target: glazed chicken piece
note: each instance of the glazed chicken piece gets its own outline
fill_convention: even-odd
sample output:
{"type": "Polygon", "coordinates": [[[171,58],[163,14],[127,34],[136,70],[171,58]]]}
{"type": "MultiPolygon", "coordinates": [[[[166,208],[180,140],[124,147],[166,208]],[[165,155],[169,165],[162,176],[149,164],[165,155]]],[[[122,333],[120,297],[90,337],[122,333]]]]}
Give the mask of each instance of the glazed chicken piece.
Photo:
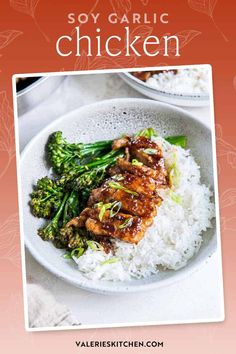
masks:
{"type": "Polygon", "coordinates": [[[132,138],[128,137],[124,137],[120,139],[115,140],[112,145],[112,149],[114,150],[118,149],[122,147],[128,147],[130,151],[131,157],[133,157],[137,159],[142,163],[154,169],[158,168],[159,166],[159,160],[164,157],[163,156],[162,148],[152,140],[147,138],[143,136],[137,136],[139,137],[132,138]]]}
{"type": "MultiPolygon", "coordinates": [[[[122,210],[130,214],[135,215],[142,217],[152,218],[157,214],[156,207],[157,201],[150,197],[143,194],[137,194],[139,193],[131,194],[121,189],[117,189],[110,187],[106,183],[100,188],[94,189],[91,193],[88,202],[88,206],[92,206],[96,203],[103,202],[104,204],[112,202],[117,201],[121,202],[122,206],[122,210]]],[[[161,198],[159,201],[161,202],[161,198]]]]}
{"type": "Polygon", "coordinates": [[[168,183],[167,178],[167,171],[164,165],[164,160],[161,158],[159,161],[159,168],[155,170],[147,166],[143,165],[134,165],[130,162],[125,159],[121,158],[118,158],[116,166],[110,168],[109,173],[112,174],[117,174],[121,173],[128,172],[137,176],[145,176],[154,179],[156,182],[156,188],[160,187],[163,188],[167,187],[168,183]]]}
{"type": "Polygon", "coordinates": [[[107,179],[100,187],[92,190],[87,205],[89,206],[83,210],[79,216],[72,219],[66,226],[84,227],[96,237],[105,239],[112,238],[117,238],[123,241],[137,244],[143,236],[147,227],[151,225],[157,212],[157,207],[161,204],[162,200],[158,193],[158,189],[165,188],[169,186],[167,171],[164,164],[163,152],[161,147],[153,141],[142,136],[131,138],[126,136],[114,141],[112,146],[113,150],[124,148],[126,157],[117,159],[116,165],[110,168],[108,173],[111,177],[107,179]],[[119,209],[115,214],[110,212],[108,203],[120,202],[119,209]]]}
{"type": "Polygon", "coordinates": [[[136,72],[130,73],[134,76],[140,80],[145,82],[146,81],[151,77],[154,75],[157,75],[166,72],[173,72],[174,75],[176,75],[178,71],[179,70],[173,69],[169,70],[163,70],[147,71],[136,72]]]}
{"type": "Polygon", "coordinates": [[[114,140],[112,144],[112,148],[113,150],[117,150],[121,148],[130,147],[131,142],[131,138],[128,136],[124,136],[124,137],[114,140]]]}
{"type": "Polygon", "coordinates": [[[100,221],[99,216],[100,208],[86,208],[80,215],[80,216],[71,220],[68,224],[72,225],[72,220],[73,220],[73,225],[79,227],[85,226],[87,230],[96,236],[110,237],[119,239],[126,242],[138,244],[137,243],[141,240],[148,225],[146,223],[146,219],[131,215],[123,213],[118,213],[112,217],[110,215],[110,211],[108,210],[104,213],[100,221]]]}
{"type": "Polygon", "coordinates": [[[143,136],[139,136],[139,137],[132,139],[131,142],[130,152],[132,156],[138,159],[139,161],[152,168],[155,169],[156,165],[158,165],[158,162],[163,156],[162,148],[157,144],[151,140],[143,136]]]}
{"type": "Polygon", "coordinates": [[[152,73],[152,71],[140,71],[142,72],[138,71],[140,72],[133,72],[132,75],[140,80],[145,82],[146,81],[151,77],[152,73]]]}
{"type": "Polygon", "coordinates": [[[113,169],[111,168],[108,172],[112,177],[113,178],[109,181],[115,181],[121,184],[126,188],[130,190],[135,191],[140,194],[141,193],[151,197],[156,195],[156,189],[157,185],[155,180],[153,178],[143,175],[138,176],[128,172],[123,172],[123,174],[120,172],[117,173],[117,169],[113,169]]]}

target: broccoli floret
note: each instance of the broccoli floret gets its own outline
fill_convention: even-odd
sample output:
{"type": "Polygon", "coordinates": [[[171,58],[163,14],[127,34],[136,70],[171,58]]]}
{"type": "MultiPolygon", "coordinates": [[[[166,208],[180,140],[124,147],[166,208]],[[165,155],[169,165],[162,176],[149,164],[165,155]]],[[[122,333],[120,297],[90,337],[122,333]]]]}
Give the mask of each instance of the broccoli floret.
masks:
{"type": "Polygon", "coordinates": [[[83,248],[87,247],[86,242],[86,236],[83,229],[79,229],[73,226],[66,226],[60,230],[60,241],[67,244],[67,248],[70,249],[78,248],[79,247],[83,248]]]}
{"type": "Polygon", "coordinates": [[[52,218],[55,213],[60,206],[64,195],[63,186],[59,185],[57,182],[47,177],[45,177],[38,180],[33,192],[31,193],[31,197],[30,204],[33,215],[40,218],[45,218],[47,219],[52,218]]]}
{"type": "Polygon", "coordinates": [[[85,205],[87,201],[90,194],[91,190],[100,186],[104,179],[106,174],[106,170],[107,166],[101,166],[103,167],[98,167],[90,171],[85,172],[81,175],[76,178],[74,182],[74,188],[79,191],[80,195],[80,199],[82,204],[85,205]]]}
{"type": "Polygon", "coordinates": [[[70,238],[68,235],[72,230],[68,230],[60,232],[60,229],[65,227],[66,223],[72,218],[79,214],[86,204],[90,191],[101,184],[105,176],[107,168],[116,162],[117,158],[124,156],[124,151],[111,150],[112,141],[104,141],[91,144],[69,144],[63,137],[61,132],[55,132],[50,137],[47,146],[47,151],[50,162],[55,171],[59,174],[56,180],[52,180],[46,176],[44,179],[39,180],[31,196],[31,204],[32,211],[35,216],[47,218],[52,220],[46,226],[38,230],[39,236],[44,240],[51,240],[57,247],[64,248],[73,248],[80,244],[81,230],[74,230],[70,238]]]}
{"type": "Polygon", "coordinates": [[[38,235],[44,240],[46,241],[50,240],[54,240],[59,233],[60,229],[60,218],[63,212],[64,207],[69,196],[69,195],[68,191],[64,196],[64,197],[58,210],[56,214],[53,218],[44,228],[40,228],[38,231],[38,235]]]}

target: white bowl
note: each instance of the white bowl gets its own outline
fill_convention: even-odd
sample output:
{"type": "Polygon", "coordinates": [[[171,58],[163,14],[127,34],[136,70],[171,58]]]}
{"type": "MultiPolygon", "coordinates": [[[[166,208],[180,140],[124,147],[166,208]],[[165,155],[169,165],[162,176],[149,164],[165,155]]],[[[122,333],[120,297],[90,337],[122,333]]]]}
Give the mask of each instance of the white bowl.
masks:
{"type": "Polygon", "coordinates": [[[65,76],[43,76],[33,83],[17,93],[17,102],[18,116],[22,115],[36,106],[54,92],[62,82],[65,78],[65,76]]]}
{"type": "Polygon", "coordinates": [[[39,263],[57,276],[74,285],[91,291],[104,293],[135,292],[166,286],[186,276],[204,264],[216,249],[216,232],[215,227],[206,231],[203,236],[203,243],[198,254],[193,257],[185,267],[177,271],[161,271],[157,274],[147,279],[121,282],[97,281],[88,280],[77,268],[75,262],[65,260],[62,256],[65,252],[54,247],[51,243],[43,241],[37,234],[37,230],[42,224],[42,220],[36,218],[31,214],[28,203],[32,187],[38,179],[48,174],[49,168],[45,160],[45,152],[44,148],[50,133],[61,129],[66,137],[72,141],[83,142],[89,142],[97,140],[115,138],[124,133],[131,134],[145,127],[153,127],[162,135],[186,135],[188,139],[188,145],[197,162],[201,167],[202,182],[210,186],[214,191],[214,182],[212,156],[211,133],[208,128],[183,110],[169,105],[146,99],[113,99],[85,106],[69,113],[51,124],[39,133],[27,146],[22,154],[20,169],[21,173],[21,206],[24,232],[22,236],[28,249],[39,263]]]}
{"type": "Polygon", "coordinates": [[[209,105],[209,94],[191,94],[187,95],[185,94],[169,93],[164,91],[158,90],[152,87],[145,82],[137,78],[130,73],[126,73],[119,73],[120,76],[126,83],[139,92],[148,97],[156,100],[172,104],[179,106],[192,107],[198,107],[205,106],[209,105]]]}

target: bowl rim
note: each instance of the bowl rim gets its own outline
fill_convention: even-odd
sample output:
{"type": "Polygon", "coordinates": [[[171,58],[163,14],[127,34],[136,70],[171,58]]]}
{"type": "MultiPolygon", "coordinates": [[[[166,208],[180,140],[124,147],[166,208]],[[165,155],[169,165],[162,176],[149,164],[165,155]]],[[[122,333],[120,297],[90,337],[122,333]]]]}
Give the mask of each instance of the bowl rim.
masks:
{"type": "Polygon", "coordinates": [[[171,93],[166,91],[160,90],[157,89],[151,86],[139,79],[132,75],[132,72],[122,72],[118,74],[120,75],[119,76],[128,81],[130,81],[134,84],[145,90],[147,90],[151,92],[156,95],[158,94],[159,95],[165,97],[173,98],[181,100],[204,101],[208,102],[210,98],[210,94],[200,94],[202,93],[196,94],[191,94],[171,93]]]}
{"type": "MultiPolygon", "coordinates": [[[[87,278],[83,276],[84,278],[82,282],[78,278],[77,280],[72,276],[63,273],[63,271],[59,270],[44,258],[31,244],[28,237],[25,236],[23,224],[23,208],[21,196],[19,194],[21,233],[21,239],[23,252],[21,253],[24,255],[25,246],[37,262],[60,279],[79,288],[92,292],[104,294],[118,294],[127,293],[142,292],[156,289],[171,285],[189,276],[206,264],[208,260],[218,249],[217,229],[216,227],[214,235],[211,239],[216,238],[216,242],[213,242],[212,249],[210,253],[204,256],[200,263],[197,262],[186,269],[186,266],[177,271],[174,276],[154,282],[141,284],[132,284],[131,286],[122,282],[104,282],[101,280],[98,287],[93,287],[93,280],[87,278]],[[110,288],[109,283],[115,284],[117,285],[110,288]]],[[[36,134],[25,147],[20,155],[19,164],[19,170],[20,170],[25,157],[38,138],[43,135],[50,129],[56,126],[59,121],[66,120],[72,113],[87,109],[91,107],[102,106],[108,104],[131,103],[147,104],[149,103],[154,106],[165,107],[171,109],[189,117],[192,120],[196,122],[205,129],[207,129],[212,136],[212,131],[207,125],[200,121],[190,113],[183,109],[167,103],[159,102],[154,100],[142,98],[116,98],[114,99],[107,99],[82,106],[63,115],[49,124],[36,134]]],[[[21,171],[19,171],[19,189],[22,190],[21,171]]]]}
{"type": "Polygon", "coordinates": [[[17,99],[26,94],[30,91],[35,88],[41,84],[49,78],[49,76],[40,76],[37,80],[28,86],[21,90],[17,92],[17,99]]]}

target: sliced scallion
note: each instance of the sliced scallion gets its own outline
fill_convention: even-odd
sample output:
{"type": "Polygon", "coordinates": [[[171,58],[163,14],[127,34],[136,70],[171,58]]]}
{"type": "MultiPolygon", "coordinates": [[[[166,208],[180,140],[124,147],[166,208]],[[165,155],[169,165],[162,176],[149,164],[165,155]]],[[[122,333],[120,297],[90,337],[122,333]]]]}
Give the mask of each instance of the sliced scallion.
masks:
{"type": "Polygon", "coordinates": [[[149,155],[153,155],[157,154],[157,150],[156,149],[148,148],[146,149],[144,149],[143,152],[149,155]]]}
{"type": "Polygon", "coordinates": [[[102,245],[101,245],[97,242],[93,240],[89,240],[86,242],[89,248],[95,251],[103,251],[103,249],[104,249],[102,245]]]}
{"type": "Polygon", "coordinates": [[[115,263],[121,260],[117,257],[112,257],[114,258],[111,258],[105,261],[101,262],[101,265],[105,265],[115,263]]]}
{"type": "Polygon", "coordinates": [[[169,191],[170,197],[174,203],[175,202],[177,204],[181,205],[182,203],[182,197],[178,194],[174,192],[171,190],[169,191]]]}
{"type": "Polygon", "coordinates": [[[114,202],[113,205],[110,210],[110,218],[114,217],[120,210],[122,206],[122,203],[120,202],[114,202]]]}
{"type": "Polygon", "coordinates": [[[63,257],[65,259],[72,259],[71,252],[68,252],[64,254],[63,257]]]}
{"type": "Polygon", "coordinates": [[[177,166],[177,156],[175,152],[173,155],[173,161],[169,168],[169,178],[171,185],[178,186],[179,186],[180,183],[181,173],[177,166]]]}
{"type": "Polygon", "coordinates": [[[101,222],[106,211],[106,209],[107,209],[105,204],[103,204],[100,209],[100,211],[98,217],[101,222]]]}
{"type": "Polygon", "coordinates": [[[121,175],[116,175],[112,176],[112,179],[114,179],[118,181],[124,180],[124,177],[121,175]]]}
{"type": "Polygon", "coordinates": [[[132,225],[132,223],[133,219],[131,218],[127,218],[123,223],[119,225],[119,229],[123,229],[132,225]]]}
{"type": "Polygon", "coordinates": [[[112,188],[116,189],[123,190],[127,193],[130,194],[137,196],[138,196],[138,193],[134,191],[127,189],[123,186],[117,182],[109,182],[108,185],[112,188]]]}
{"type": "Polygon", "coordinates": [[[132,159],[132,165],[137,166],[141,166],[144,164],[136,159],[132,159]]]}
{"type": "Polygon", "coordinates": [[[121,208],[122,204],[122,203],[118,201],[113,201],[115,202],[105,204],[102,202],[98,202],[100,203],[95,204],[96,207],[100,209],[100,211],[98,217],[101,222],[103,218],[106,211],[106,210],[110,209],[110,212],[109,216],[112,217],[118,213],[121,208]]]}
{"type": "Polygon", "coordinates": [[[146,137],[146,138],[150,139],[154,136],[155,138],[157,135],[157,134],[153,128],[148,128],[144,129],[138,132],[135,136],[135,137],[142,136],[146,137]]]}
{"type": "Polygon", "coordinates": [[[86,250],[82,247],[78,247],[80,248],[76,248],[71,251],[71,257],[75,257],[78,258],[83,255],[83,254],[85,251],[86,250]]]}

